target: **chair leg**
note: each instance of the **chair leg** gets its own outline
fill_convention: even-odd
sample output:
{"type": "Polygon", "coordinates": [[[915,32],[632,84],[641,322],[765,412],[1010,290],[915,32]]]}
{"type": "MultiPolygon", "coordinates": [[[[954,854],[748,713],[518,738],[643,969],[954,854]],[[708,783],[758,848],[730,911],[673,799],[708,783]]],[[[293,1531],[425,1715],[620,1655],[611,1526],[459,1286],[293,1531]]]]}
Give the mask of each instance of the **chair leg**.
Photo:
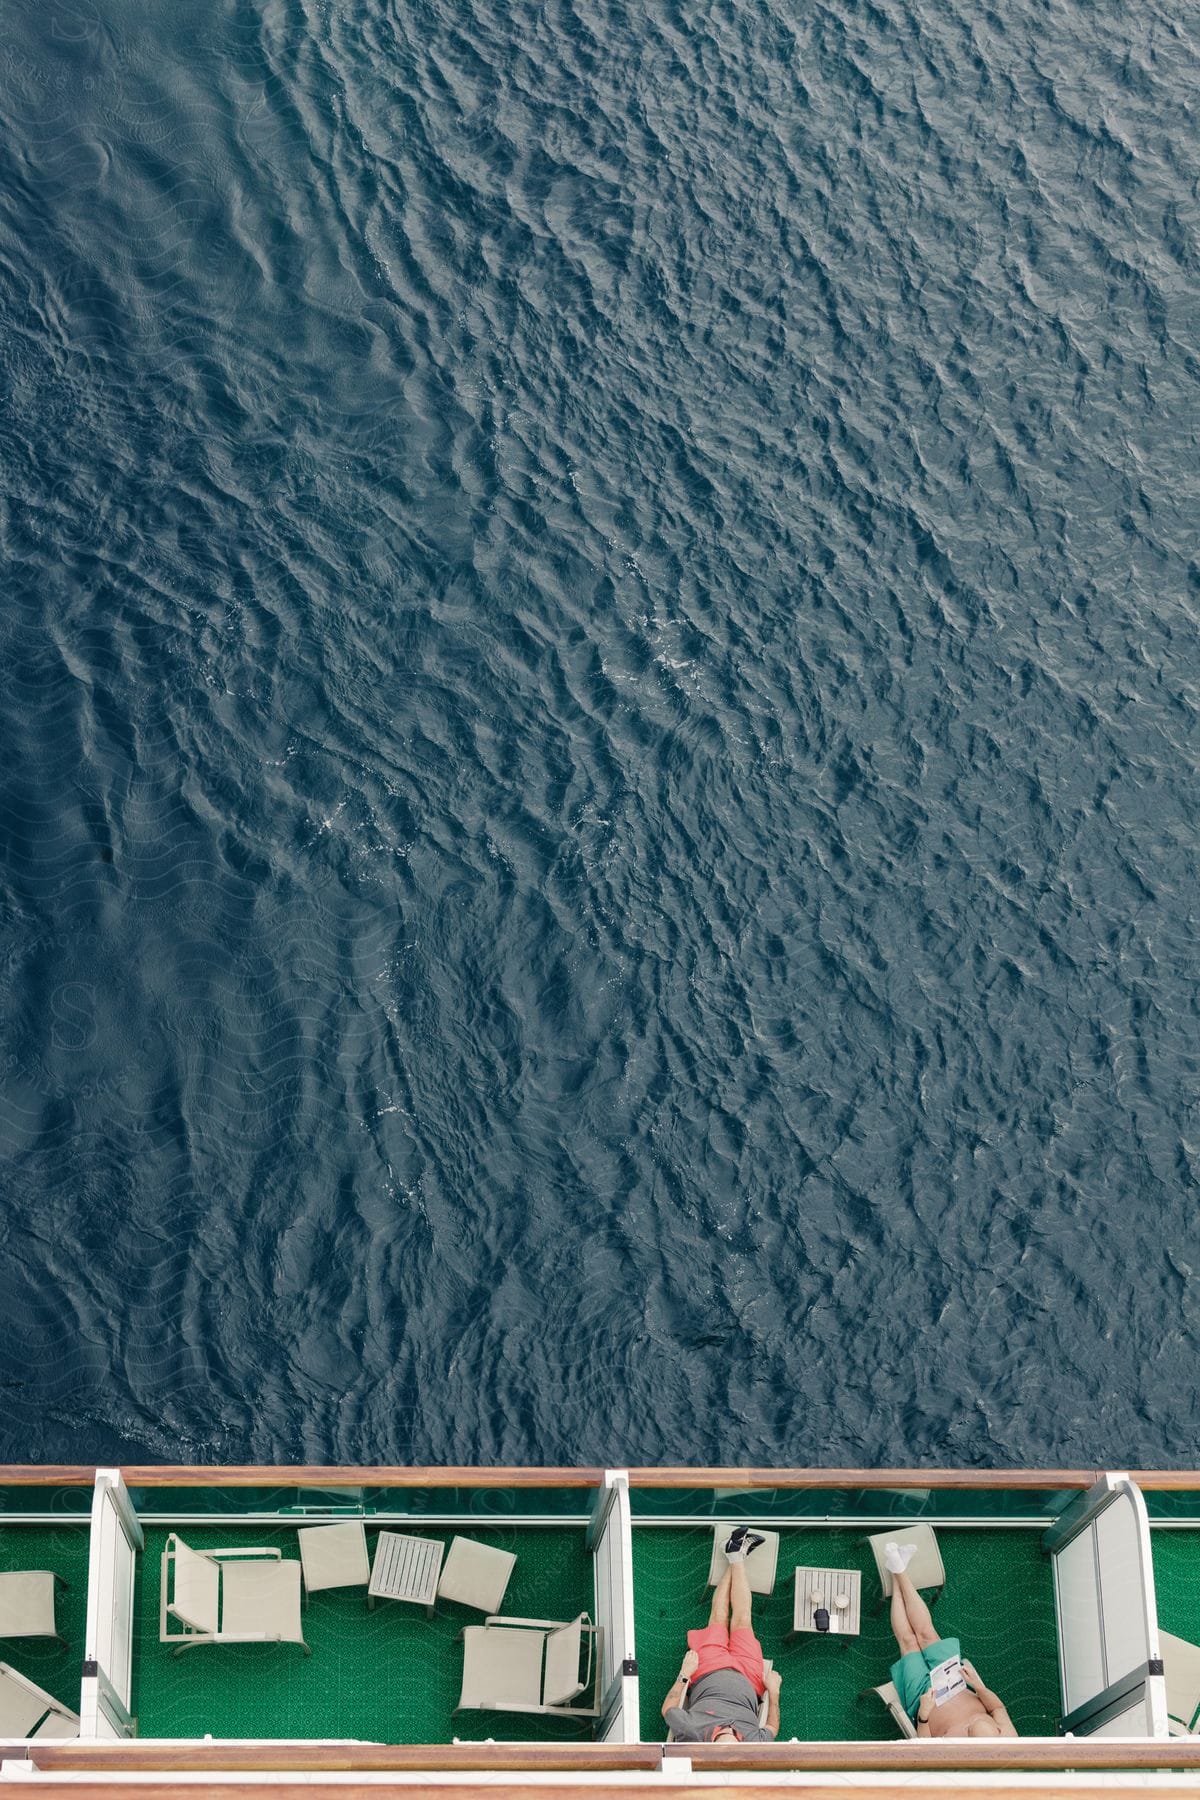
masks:
{"type": "Polygon", "coordinates": [[[60,1586],[63,1591],[70,1591],[70,1583],[55,1571],[54,1578],[55,1582],[60,1586]]]}
{"type": "Polygon", "coordinates": [[[70,1651],[70,1646],[69,1641],[60,1634],[56,1632],[54,1635],[56,1640],[64,1651],[70,1651]]]}

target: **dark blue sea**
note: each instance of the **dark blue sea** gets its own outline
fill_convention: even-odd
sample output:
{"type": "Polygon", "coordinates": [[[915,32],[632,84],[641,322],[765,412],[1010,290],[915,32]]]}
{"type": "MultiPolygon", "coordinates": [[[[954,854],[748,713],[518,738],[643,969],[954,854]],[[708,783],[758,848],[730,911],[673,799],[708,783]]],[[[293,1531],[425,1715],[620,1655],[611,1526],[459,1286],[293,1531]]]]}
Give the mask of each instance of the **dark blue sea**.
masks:
{"type": "Polygon", "coordinates": [[[1200,19],[1162,0],[711,0],[9,0],[0,47],[0,1442],[2,1459],[1178,1465],[1194,1462],[1200,1341],[1200,19]]]}

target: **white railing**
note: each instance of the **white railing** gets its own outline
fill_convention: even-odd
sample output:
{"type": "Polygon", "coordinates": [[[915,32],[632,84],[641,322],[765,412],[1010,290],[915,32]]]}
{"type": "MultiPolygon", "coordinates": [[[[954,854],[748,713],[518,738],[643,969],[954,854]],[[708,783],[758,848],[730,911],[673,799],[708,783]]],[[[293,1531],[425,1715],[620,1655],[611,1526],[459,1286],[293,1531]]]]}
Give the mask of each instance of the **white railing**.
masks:
{"type": "Polygon", "coordinates": [[[1064,1512],[1042,1541],[1053,1562],[1063,1713],[1061,1731],[1074,1735],[1167,1738],[1166,1696],[1159,1643],[1148,1519],[1142,1494],[1125,1474],[1107,1474],[1064,1512]]]}
{"type": "Polygon", "coordinates": [[[639,1697],[635,1645],[631,1517],[627,1474],[623,1471],[607,1471],[588,1530],[588,1544],[594,1558],[597,1623],[601,1631],[599,1694],[600,1720],[596,1735],[601,1741],[637,1743],[640,1736],[639,1697]]]}
{"type": "Polygon", "coordinates": [[[132,1664],[136,1559],[143,1546],[143,1534],[118,1469],[97,1469],[91,1519],[85,1645],[80,1709],[82,1738],[117,1739],[132,1736],[132,1664]]]}

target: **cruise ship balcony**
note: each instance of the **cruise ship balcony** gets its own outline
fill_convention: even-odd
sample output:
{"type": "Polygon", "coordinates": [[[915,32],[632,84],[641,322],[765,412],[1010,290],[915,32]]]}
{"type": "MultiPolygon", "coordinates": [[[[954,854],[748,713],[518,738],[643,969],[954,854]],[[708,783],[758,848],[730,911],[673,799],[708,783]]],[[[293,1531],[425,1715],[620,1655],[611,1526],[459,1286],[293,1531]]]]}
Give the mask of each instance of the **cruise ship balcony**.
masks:
{"type": "MultiPolygon", "coordinates": [[[[78,1712],[88,1586],[91,1491],[47,1488],[0,1496],[0,1662],[48,1698],[40,1708],[34,1695],[27,1718],[31,1729],[40,1713],[49,1713],[51,1700],[72,1716],[78,1712]],[[11,1517],[16,1505],[4,1508],[5,1499],[20,1505],[20,1523],[11,1517]],[[30,1582],[18,1579],[28,1574],[36,1578],[30,1582]]],[[[53,1719],[43,1729],[53,1730],[53,1719]]]]}
{"type": "MultiPolygon", "coordinates": [[[[160,1586],[168,1526],[146,1526],[133,1648],[132,1695],[139,1736],[159,1738],[354,1740],[409,1744],[500,1738],[539,1741],[592,1736],[592,1721],[456,1710],[463,1669],[462,1629],[483,1624],[484,1612],[441,1598],[431,1618],[422,1604],[379,1598],[369,1610],[366,1585],[323,1588],[309,1595],[300,1617],[309,1654],[289,1643],[201,1643],[176,1653],[160,1640],[160,1586]]],[[[447,1550],[456,1535],[516,1557],[499,1612],[506,1616],[563,1621],[595,1612],[594,1570],[585,1525],[531,1524],[476,1529],[473,1522],[433,1527],[408,1519],[381,1529],[415,1533],[447,1550]]],[[[278,1551],[282,1560],[299,1557],[297,1526],[261,1522],[221,1528],[193,1523],[176,1527],[192,1550],[252,1546],[278,1551]]],[[[380,1530],[373,1525],[366,1532],[368,1554],[374,1561],[380,1530]]]]}
{"type": "MultiPolygon", "coordinates": [[[[276,1745],[384,1747],[499,1745],[552,1753],[663,1745],[662,1702],[678,1671],[688,1629],[706,1623],[715,1550],[736,1521],[766,1529],[774,1565],[754,1598],[754,1629],[783,1681],[778,1742],[743,1747],[766,1767],[852,1767],[857,1746],[878,1757],[900,1749],[898,1727],[876,1694],[897,1655],[870,1538],[925,1535],[935,1545],[945,1579],[932,1616],[1001,1695],[1023,1742],[1053,1760],[1064,1733],[1144,1745],[1182,1736],[1200,1720],[1200,1674],[1193,1706],[1172,1681],[1172,1658],[1194,1645],[1200,1671],[1200,1489],[1161,1479],[1075,1474],[1009,1480],[931,1472],[926,1486],[818,1485],[818,1472],[797,1471],[770,1487],[761,1471],[696,1471],[519,1471],[364,1471],[366,1485],[301,1484],[317,1471],[155,1471],[82,1471],[58,1485],[0,1481],[0,1574],[42,1570],[59,1576],[53,1631],[0,1640],[0,1660],[58,1709],[44,1735],[80,1738],[77,1751],[51,1749],[66,1769],[90,1746],[276,1745]],[[502,1707],[517,1689],[493,1693],[494,1707],[458,1708],[466,1655],[461,1633],[490,1617],[596,1625],[589,1685],[566,1715],[502,1707]],[[216,1588],[221,1551],[257,1552],[287,1566],[298,1641],[178,1642],[196,1623],[194,1598],[164,1610],[164,1574],[180,1599],[172,1540],[198,1555],[191,1576],[216,1588]],[[500,1586],[471,1605],[447,1590],[448,1555],[457,1538],[500,1566],[500,1586]],[[828,1634],[796,1628],[795,1606],[821,1574],[853,1600],[828,1634]],[[368,1597],[398,1537],[425,1559],[424,1585],[408,1570],[408,1598],[368,1597]],[[346,1570],[309,1563],[302,1609],[300,1573],[305,1534],[342,1527],[318,1541],[350,1548],[346,1570]]],[[[706,1758],[722,1746],[665,1745],[663,1759],[706,1758]]],[[[259,1628],[242,1605],[242,1634],[259,1628]]],[[[37,1733],[6,1727],[14,1741],[37,1733]]],[[[281,1633],[264,1617],[264,1639],[281,1633]]]]}

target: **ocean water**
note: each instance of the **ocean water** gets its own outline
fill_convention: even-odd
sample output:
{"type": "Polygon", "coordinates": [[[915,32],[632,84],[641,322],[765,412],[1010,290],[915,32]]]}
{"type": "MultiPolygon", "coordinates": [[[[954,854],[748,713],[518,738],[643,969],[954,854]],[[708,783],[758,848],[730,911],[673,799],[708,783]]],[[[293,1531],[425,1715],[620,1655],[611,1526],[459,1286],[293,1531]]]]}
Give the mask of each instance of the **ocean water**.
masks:
{"type": "Polygon", "coordinates": [[[1200,34],[1195,13],[1154,0],[757,0],[686,7],[673,0],[10,0],[0,50],[0,1214],[0,1456],[9,1459],[1189,1464],[1198,1420],[1200,517],[1200,34]]]}

